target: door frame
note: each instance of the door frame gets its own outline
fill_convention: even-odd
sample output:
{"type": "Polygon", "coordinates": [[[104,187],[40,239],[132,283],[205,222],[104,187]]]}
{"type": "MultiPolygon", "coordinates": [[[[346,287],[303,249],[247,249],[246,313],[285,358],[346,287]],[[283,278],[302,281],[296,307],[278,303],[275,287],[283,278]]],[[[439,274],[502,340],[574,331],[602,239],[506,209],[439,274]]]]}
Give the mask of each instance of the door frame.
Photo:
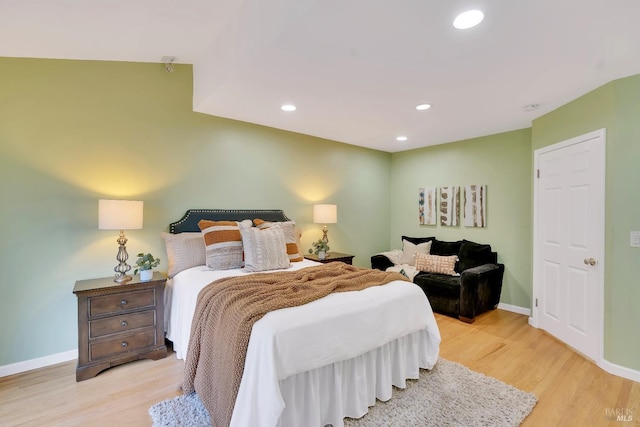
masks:
{"type": "Polygon", "coordinates": [[[598,155],[601,161],[602,173],[600,185],[602,189],[600,208],[597,214],[599,218],[599,225],[596,234],[598,238],[597,251],[594,255],[598,261],[600,268],[596,271],[598,286],[596,293],[596,314],[594,312],[596,328],[597,350],[595,355],[584,355],[591,359],[595,356],[595,361],[599,366],[604,359],[604,288],[605,256],[605,236],[606,164],[606,129],[602,128],[534,151],[534,176],[533,235],[533,260],[532,277],[533,281],[532,304],[532,315],[529,319],[529,324],[536,328],[540,328],[540,313],[541,305],[539,305],[541,289],[540,281],[541,277],[541,253],[542,247],[539,236],[540,224],[539,205],[539,179],[537,178],[540,156],[546,153],[561,149],[599,137],[599,142],[596,146],[600,152],[598,155]]]}

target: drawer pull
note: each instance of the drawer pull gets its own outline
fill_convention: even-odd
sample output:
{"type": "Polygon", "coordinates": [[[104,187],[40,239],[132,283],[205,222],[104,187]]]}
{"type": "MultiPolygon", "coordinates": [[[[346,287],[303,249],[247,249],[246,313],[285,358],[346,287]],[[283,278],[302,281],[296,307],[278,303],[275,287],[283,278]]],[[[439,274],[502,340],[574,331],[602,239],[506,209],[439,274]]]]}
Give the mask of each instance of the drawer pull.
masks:
{"type": "Polygon", "coordinates": [[[123,300],[125,299],[121,300],[120,304],[123,306],[127,305],[127,300],[123,300]]]}
{"type": "Polygon", "coordinates": [[[128,326],[128,322],[126,320],[122,320],[121,322],[121,326],[125,327],[128,326]]]}
{"type": "Polygon", "coordinates": [[[125,348],[129,345],[128,344],[126,341],[123,341],[121,344],[122,347],[125,348]]]}

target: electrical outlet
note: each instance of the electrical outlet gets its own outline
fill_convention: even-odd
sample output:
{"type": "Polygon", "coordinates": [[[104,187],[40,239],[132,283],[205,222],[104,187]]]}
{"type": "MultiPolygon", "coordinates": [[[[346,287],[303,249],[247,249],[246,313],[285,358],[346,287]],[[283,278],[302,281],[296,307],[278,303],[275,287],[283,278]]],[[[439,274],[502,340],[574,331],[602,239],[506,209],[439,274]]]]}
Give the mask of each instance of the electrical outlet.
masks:
{"type": "Polygon", "coordinates": [[[631,247],[640,248],[640,231],[631,231],[630,234],[630,245],[631,247]]]}

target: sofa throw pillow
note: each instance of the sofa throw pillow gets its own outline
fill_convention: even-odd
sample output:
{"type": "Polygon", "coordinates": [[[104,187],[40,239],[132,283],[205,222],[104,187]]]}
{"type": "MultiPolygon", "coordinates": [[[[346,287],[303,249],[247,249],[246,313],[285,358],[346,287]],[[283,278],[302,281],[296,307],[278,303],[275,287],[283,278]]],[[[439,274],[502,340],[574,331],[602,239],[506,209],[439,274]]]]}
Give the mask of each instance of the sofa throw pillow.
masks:
{"type": "Polygon", "coordinates": [[[263,230],[271,227],[280,228],[283,232],[287,249],[287,253],[291,262],[301,262],[305,258],[303,258],[299,239],[301,234],[296,226],[294,221],[275,222],[265,221],[261,219],[254,219],[253,222],[256,227],[263,230]]]}
{"type": "Polygon", "coordinates": [[[413,266],[415,265],[416,258],[416,254],[420,253],[425,254],[429,254],[432,242],[430,241],[424,243],[416,244],[412,243],[407,240],[403,240],[403,244],[402,255],[400,259],[400,264],[407,264],[413,266]]]}
{"type": "Polygon", "coordinates": [[[178,273],[189,268],[206,264],[206,253],[203,236],[201,232],[188,232],[173,234],[162,231],[161,235],[164,241],[166,249],[168,265],[168,278],[171,279],[178,273]]]}
{"type": "Polygon", "coordinates": [[[401,240],[402,241],[406,240],[416,245],[423,243],[424,243],[435,240],[435,237],[415,237],[403,236],[402,235],[401,240]]]}
{"type": "Polygon", "coordinates": [[[456,255],[448,256],[441,256],[418,253],[416,256],[416,269],[425,272],[449,275],[454,276],[460,276],[455,270],[455,265],[458,258],[456,255]]]}
{"type": "Polygon", "coordinates": [[[430,253],[436,255],[445,256],[458,255],[462,242],[463,241],[457,241],[451,242],[434,239],[432,245],[430,253]]]}
{"type": "Polygon", "coordinates": [[[245,271],[257,272],[270,270],[285,269],[290,267],[289,257],[286,250],[285,236],[282,229],[275,227],[270,227],[262,230],[255,227],[247,227],[241,226],[240,229],[244,251],[245,263],[244,267],[245,271]]]}
{"type": "Polygon", "coordinates": [[[456,271],[460,272],[460,273],[470,268],[472,268],[489,263],[495,262],[493,252],[492,254],[491,246],[486,244],[479,244],[471,241],[463,240],[458,256],[459,260],[456,267],[456,271]]]}
{"type": "MultiPolygon", "coordinates": [[[[203,235],[206,252],[206,264],[208,268],[215,270],[224,270],[228,269],[239,268],[243,266],[243,253],[242,238],[239,229],[239,223],[235,221],[220,221],[200,220],[198,225],[203,235]]],[[[251,220],[246,220],[241,222],[251,227],[251,220]]]]}

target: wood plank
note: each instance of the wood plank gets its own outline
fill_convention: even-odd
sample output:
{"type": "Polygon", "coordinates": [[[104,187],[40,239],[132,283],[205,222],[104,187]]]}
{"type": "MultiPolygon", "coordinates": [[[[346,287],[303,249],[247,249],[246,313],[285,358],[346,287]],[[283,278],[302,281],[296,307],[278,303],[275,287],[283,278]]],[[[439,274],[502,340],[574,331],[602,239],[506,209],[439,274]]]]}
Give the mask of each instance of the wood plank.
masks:
{"type": "MultiPolygon", "coordinates": [[[[536,395],[540,401],[522,426],[560,425],[567,426],[640,426],[640,384],[607,373],[553,337],[528,325],[526,316],[496,309],[481,316],[471,325],[446,316],[436,315],[442,336],[441,357],[464,364],[472,369],[494,377],[536,395]],[[606,409],[629,409],[634,419],[627,423],[606,419],[606,409]]],[[[181,393],[179,386],[182,379],[183,362],[176,359],[171,351],[167,358],[155,361],[141,360],[106,370],[93,378],[79,383],[75,381],[75,362],[68,362],[0,379],[0,417],[4,426],[72,426],[151,425],[148,408],[161,400],[177,396],[181,393]]]]}

